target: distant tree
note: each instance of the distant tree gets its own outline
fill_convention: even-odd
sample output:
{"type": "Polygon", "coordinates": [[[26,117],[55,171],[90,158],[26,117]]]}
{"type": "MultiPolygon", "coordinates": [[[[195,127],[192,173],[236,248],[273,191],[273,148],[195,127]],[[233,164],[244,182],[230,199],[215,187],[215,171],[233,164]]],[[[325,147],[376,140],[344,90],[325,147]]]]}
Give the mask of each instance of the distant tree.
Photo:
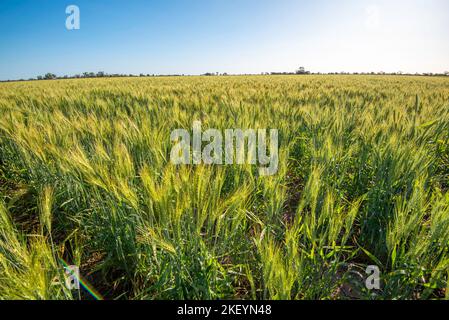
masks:
{"type": "Polygon", "coordinates": [[[299,67],[299,68],[296,72],[296,74],[305,74],[306,72],[304,67],[299,67]]]}
{"type": "Polygon", "coordinates": [[[43,78],[43,76],[39,75],[38,77],[37,75],[37,80],[42,80],[43,78]]]}
{"type": "Polygon", "coordinates": [[[449,76],[449,71],[446,71],[445,70],[444,75],[449,76]]]}
{"type": "Polygon", "coordinates": [[[55,79],[56,79],[56,75],[52,73],[47,73],[46,75],[45,73],[44,79],[48,80],[55,79]]]}
{"type": "Polygon", "coordinates": [[[105,76],[105,72],[101,71],[97,72],[97,75],[95,76],[100,77],[104,77],[105,76]]]}

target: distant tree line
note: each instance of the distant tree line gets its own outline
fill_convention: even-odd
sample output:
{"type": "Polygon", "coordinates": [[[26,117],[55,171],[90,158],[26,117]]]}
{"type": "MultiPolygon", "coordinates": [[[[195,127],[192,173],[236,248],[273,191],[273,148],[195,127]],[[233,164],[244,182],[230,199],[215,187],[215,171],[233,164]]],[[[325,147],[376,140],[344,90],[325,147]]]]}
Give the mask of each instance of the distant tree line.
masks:
{"type": "MultiPolygon", "coordinates": [[[[52,73],[47,73],[44,75],[39,75],[35,78],[31,78],[27,80],[44,80],[65,79],[91,78],[115,77],[141,77],[172,76],[184,76],[184,74],[146,74],[140,73],[139,75],[131,74],[120,74],[116,73],[112,74],[105,73],[103,70],[98,72],[84,72],[81,74],[77,74],[69,76],[69,75],[58,76],[52,73]]],[[[26,81],[25,79],[21,79],[17,81],[26,81]]]]}
{"type": "Polygon", "coordinates": [[[318,72],[313,72],[307,71],[304,67],[300,67],[299,69],[294,72],[266,72],[261,75],[310,75],[308,74],[315,75],[396,75],[419,76],[449,76],[449,70],[442,73],[405,73],[401,71],[395,72],[385,72],[381,71],[377,72],[344,72],[346,71],[338,72],[328,72],[324,73],[318,72]]]}
{"type": "Polygon", "coordinates": [[[226,76],[229,74],[225,72],[226,73],[212,72],[207,72],[201,75],[204,76],[226,76]]]}
{"type": "MultiPolygon", "coordinates": [[[[184,76],[186,74],[148,74],[140,73],[139,75],[131,74],[120,74],[116,73],[112,74],[108,74],[103,71],[97,72],[84,72],[81,74],[58,76],[52,73],[47,73],[44,75],[39,75],[35,78],[14,80],[5,80],[0,82],[17,81],[45,80],[64,79],[93,78],[114,77],[161,77],[184,76]]],[[[261,75],[394,75],[417,76],[449,76],[449,70],[442,73],[405,73],[400,71],[396,72],[389,72],[389,73],[381,71],[377,72],[330,72],[324,73],[307,71],[303,66],[292,72],[262,72],[261,75]]],[[[201,75],[204,76],[228,76],[229,74],[225,72],[224,73],[214,72],[207,72],[201,75]]],[[[240,75],[255,75],[253,74],[237,74],[240,75]]]]}
{"type": "MultiPolygon", "coordinates": [[[[62,76],[57,76],[52,73],[48,73],[42,76],[40,75],[36,77],[36,79],[32,78],[28,80],[42,80],[65,79],[89,78],[115,77],[162,77],[181,76],[185,76],[185,74],[146,74],[140,73],[139,75],[131,74],[120,74],[116,73],[112,74],[108,74],[102,71],[96,73],[92,72],[84,72],[81,74],[77,74],[70,76],[66,75],[62,76]]],[[[229,74],[225,73],[213,72],[215,73],[206,73],[201,75],[208,76],[225,76],[229,74]]],[[[20,80],[25,81],[24,78],[20,80]]]]}

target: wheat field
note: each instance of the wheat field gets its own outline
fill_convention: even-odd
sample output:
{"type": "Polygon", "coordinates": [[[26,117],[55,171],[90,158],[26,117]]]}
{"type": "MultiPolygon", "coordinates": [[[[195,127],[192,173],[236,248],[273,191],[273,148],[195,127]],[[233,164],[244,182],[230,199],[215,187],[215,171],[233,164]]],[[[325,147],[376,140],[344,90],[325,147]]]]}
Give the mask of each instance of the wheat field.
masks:
{"type": "Polygon", "coordinates": [[[305,76],[144,77],[59,80],[0,83],[0,299],[217,299],[449,299],[449,79],[443,77],[310,75],[305,76]],[[179,128],[190,130],[195,120],[201,121],[204,128],[276,128],[279,132],[279,169],[273,176],[260,176],[256,165],[175,165],[170,162],[170,131],[179,128]],[[86,286],[80,290],[69,290],[60,279],[64,271],[63,264],[78,265],[86,286]],[[369,290],[366,286],[366,266],[377,266],[380,271],[380,289],[369,290]]]}

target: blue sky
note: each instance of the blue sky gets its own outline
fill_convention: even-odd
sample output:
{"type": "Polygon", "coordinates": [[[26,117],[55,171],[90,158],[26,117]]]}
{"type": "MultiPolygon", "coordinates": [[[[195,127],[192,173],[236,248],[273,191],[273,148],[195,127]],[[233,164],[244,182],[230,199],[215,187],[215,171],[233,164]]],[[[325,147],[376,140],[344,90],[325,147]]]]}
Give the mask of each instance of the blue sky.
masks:
{"type": "Polygon", "coordinates": [[[70,75],[86,71],[114,73],[199,74],[206,72],[255,73],[275,71],[293,71],[301,65],[314,72],[349,71],[377,71],[440,72],[449,70],[449,1],[445,0],[319,0],[311,1],[289,0],[170,0],[161,1],[141,0],[38,0],[0,0],[0,80],[34,77],[47,72],[70,75]],[[67,30],[65,26],[67,5],[76,4],[80,10],[81,30],[67,30]]]}

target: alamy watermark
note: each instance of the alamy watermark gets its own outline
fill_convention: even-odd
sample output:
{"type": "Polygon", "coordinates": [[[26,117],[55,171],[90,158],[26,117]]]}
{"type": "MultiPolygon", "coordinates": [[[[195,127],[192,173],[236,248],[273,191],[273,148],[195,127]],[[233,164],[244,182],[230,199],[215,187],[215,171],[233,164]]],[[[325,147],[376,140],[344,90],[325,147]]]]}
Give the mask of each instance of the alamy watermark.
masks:
{"type": "MultiPolygon", "coordinates": [[[[80,288],[80,274],[79,267],[75,265],[65,265],[64,268],[64,272],[63,276],[64,276],[63,282],[68,290],[79,290],[80,288]]],[[[52,285],[59,285],[61,284],[61,280],[59,276],[57,276],[53,281],[52,285]]]]}
{"type": "Polygon", "coordinates": [[[259,164],[259,174],[263,176],[273,175],[277,172],[279,163],[278,140],[278,129],[269,129],[269,144],[267,144],[267,129],[228,129],[224,130],[224,138],[221,130],[210,128],[202,132],[201,121],[193,121],[192,140],[188,130],[184,129],[176,129],[171,132],[170,138],[175,144],[172,148],[170,155],[171,162],[175,164],[189,164],[198,165],[202,163],[219,165],[226,164],[259,164]],[[203,147],[203,142],[209,143],[203,147]],[[247,152],[245,157],[245,148],[247,152]]]}
{"type": "Polygon", "coordinates": [[[367,289],[371,290],[375,289],[379,290],[380,288],[380,270],[378,266],[374,265],[368,265],[366,268],[365,273],[369,275],[366,279],[365,281],[365,285],[367,289]]]}
{"type": "Polygon", "coordinates": [[[70,265],[66,267],[64,267],[65,271],[65,283],[67,288],[71,290],[79,290],[80,288],[80,283],[79,279],[80,279],[79,267],[74,265],[70,265]]]}
{"type": "Polygon", "coordinates": [[[70,5],[66,7],[66,11],[65,11],[69,16],[66,17],[66,21],[65,25],[67,30],[79,30],[80,28],[80,10],[78,6],[74,5],[70,5]]]}

